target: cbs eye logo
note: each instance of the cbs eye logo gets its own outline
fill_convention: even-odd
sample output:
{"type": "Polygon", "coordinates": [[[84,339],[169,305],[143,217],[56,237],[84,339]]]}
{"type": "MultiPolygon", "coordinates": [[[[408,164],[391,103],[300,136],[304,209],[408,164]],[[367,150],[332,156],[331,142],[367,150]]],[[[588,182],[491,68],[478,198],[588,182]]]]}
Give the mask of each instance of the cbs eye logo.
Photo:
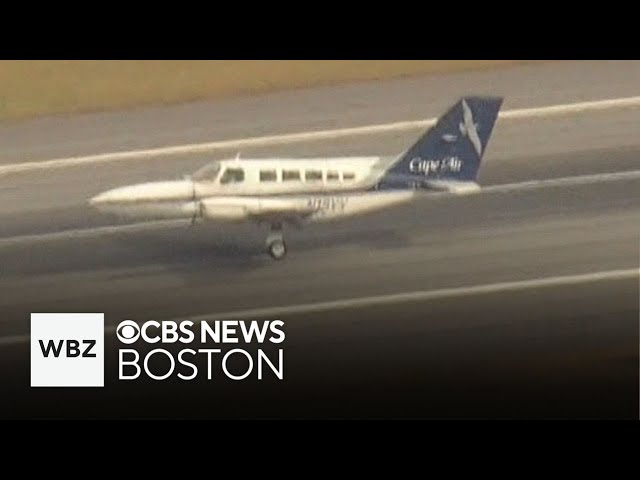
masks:
{"type": "Polygon", "coordinates": [[[127,344],[131,344],[137,341],[140,335],[140,328],[137,323],[131,320],[125,320],[120,323],[117,328],[116,333],[118,338],[122,343],[127,344]]]}

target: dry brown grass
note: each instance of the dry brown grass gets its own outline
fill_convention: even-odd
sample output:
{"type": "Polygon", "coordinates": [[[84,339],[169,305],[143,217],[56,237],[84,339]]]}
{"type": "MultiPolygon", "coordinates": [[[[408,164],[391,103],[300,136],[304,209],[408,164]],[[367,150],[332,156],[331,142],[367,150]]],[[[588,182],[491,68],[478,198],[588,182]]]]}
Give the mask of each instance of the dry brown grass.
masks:
{"type": "Polygon", "coordinates": [[[362,80],[370,80],[420,74],[478,68],[487,68],[525,62],[509,60],[487,60],[377,61],[370,60],[338,61],[334,60],[318,61],[265,60],[247,61],[105,61],[0,61],[0,119],[15,119],[47,114],[81,112],[156,104],[165,104],[274,90],[362,80]]]}

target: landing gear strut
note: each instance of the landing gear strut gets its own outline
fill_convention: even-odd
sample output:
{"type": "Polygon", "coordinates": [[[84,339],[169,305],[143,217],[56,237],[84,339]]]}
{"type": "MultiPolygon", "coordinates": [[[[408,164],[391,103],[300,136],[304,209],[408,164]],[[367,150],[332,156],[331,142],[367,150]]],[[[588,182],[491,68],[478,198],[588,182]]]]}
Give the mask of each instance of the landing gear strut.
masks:
{"type": "Polygon", "coordinates": [[[283,259],[286,255],[287,251],[286,244],[284,240],[282,225],[281,223],[273,223],[271,226],[270,232],[266,239],[266,243],[267,251],[271,257],[275,260],[279,260],[283,259]]]}

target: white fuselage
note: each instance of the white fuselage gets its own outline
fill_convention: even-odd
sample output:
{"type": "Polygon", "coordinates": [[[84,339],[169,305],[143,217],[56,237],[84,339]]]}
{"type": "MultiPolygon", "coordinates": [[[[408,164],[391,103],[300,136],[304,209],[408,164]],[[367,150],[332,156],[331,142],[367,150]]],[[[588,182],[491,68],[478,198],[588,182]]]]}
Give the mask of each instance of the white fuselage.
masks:
{"type": "Polygon", "coordinates": [[[92,204],[102,210],[131,218],[187,218],[234,222],[249,220],[268,221],[283,218],[302,218],[309,221],[326,221],[372,211],[410,200],[414,194],[412,190],[385,191],[370,190],[378,182],[393,158],[369,157],[343,157],[324,159],[236,159],[213,162],[186,179],[138,184],[112,189],[91,199],[92,204]]]}

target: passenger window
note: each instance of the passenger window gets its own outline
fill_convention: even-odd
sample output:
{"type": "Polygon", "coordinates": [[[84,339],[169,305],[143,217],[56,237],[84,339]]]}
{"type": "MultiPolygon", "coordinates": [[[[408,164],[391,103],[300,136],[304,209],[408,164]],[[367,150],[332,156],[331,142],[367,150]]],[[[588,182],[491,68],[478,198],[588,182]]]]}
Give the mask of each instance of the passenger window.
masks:
{"type": "Polygon", "coordinates": [[[234,183],[238,183],[243,182],[244,178],[244,170],[241,168],[229,168],[225,170],[225,171],[220,180],[220,184],[234,183]]]}
{"type": "Polygon", "coordinates": [[[327,174],[327,181],[338,181],[339,179],[339,173],[336,171],[328,171],[327,174]]]}
{"type": "Polygon", "coordinates": [[[308,181],[322,181],[322,171],[318,170],[306,170],[305,175],[305,180],[308,181]]]}
{"type": "Polygon", "coordinates": [[[347,172],[343,173],[343,180],[347,181],[354,180],[355,178],[355,174],[352,172],[347,172]]]}
{"type": "Polygon", "coordinates": [[[283,180],[283,181],[300,180],[300,171],[298,170],[283,170],[282,176],[283,180]]]}
{"type": "Polygon", "coordinates": [[[273,182],[277,181],[277,175],[276,170],[261,170],[260,173],[259,177],[261,182],[273,182]]]}

